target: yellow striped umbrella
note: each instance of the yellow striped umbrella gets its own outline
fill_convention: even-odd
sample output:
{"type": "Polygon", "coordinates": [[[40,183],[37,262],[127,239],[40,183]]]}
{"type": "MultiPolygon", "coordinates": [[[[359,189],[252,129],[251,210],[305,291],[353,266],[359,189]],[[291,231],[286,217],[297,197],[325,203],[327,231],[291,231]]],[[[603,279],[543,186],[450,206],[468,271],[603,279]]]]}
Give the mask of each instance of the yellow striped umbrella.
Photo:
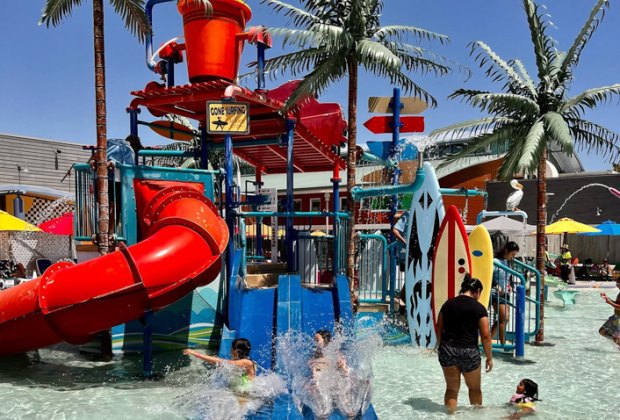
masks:
{"type": "Polygon", "coordinates": [[[7,212],[0,210],[0,231],[17,231],[21,232],[26,231],[35,232],[42,231],[39,228],[7,213],[7,212]]]}

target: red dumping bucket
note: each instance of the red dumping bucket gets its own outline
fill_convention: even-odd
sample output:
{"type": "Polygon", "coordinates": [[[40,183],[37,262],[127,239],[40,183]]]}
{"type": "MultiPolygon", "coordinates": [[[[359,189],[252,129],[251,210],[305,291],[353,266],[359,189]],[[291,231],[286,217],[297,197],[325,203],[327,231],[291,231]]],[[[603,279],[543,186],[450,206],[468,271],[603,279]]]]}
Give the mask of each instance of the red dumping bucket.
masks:
{"type": "Polygon", "coordinates": [[[243,46],[243,42],[236,37],[242,33],[247,22],[251,17],[251,10],[242,0],[211,0],[213,13],[206,16],[204,6],[187,0],[179,0],[178,9],[183,17],[184,32],[186,47],[189,78],[193,83],[218,79],[226,79],[232,82],[236,78],[243,46]]]}

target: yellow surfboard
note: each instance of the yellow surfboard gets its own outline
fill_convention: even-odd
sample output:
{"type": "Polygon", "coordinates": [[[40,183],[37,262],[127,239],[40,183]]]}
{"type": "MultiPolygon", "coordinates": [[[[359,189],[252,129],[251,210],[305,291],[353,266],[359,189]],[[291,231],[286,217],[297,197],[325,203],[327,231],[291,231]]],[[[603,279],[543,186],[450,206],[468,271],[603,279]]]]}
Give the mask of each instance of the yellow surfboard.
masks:
{"type": "Polygon", "coordinates": [[[472,277],[478,278],[481,282],[483,286],[483,290],[481,295],[479,301],[485,308],[489,306],[490,295],[493,275],[493,249],[491,239],[488,231],[484,225],[479,225],[469,234],[469,246],[471,257],[471,273],[472,277]]]}

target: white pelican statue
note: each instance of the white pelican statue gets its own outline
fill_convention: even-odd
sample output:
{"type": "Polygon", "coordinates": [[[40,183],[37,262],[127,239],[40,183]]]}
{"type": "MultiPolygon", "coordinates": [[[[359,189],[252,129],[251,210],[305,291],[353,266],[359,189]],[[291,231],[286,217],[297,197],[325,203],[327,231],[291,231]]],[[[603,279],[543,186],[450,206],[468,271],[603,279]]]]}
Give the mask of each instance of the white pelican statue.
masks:
{"type": "Polygon", "coordinates": [[[515,178],[510,181],[510,185],[515,191],[511,193],[506,201],[506,209],[509,211],[514,211],[518,210],[518,206],[523,198],[523,185],[519,183],[515,178]]]}

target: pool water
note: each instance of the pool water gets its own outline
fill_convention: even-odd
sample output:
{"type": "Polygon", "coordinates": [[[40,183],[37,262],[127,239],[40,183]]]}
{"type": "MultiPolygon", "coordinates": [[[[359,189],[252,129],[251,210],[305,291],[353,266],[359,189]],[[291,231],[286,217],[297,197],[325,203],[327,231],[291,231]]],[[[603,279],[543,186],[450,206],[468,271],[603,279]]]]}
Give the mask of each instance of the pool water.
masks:
{"type": "MultiPolygon", "coordinates": [[[[46,349],[25,356],[0,359],[0,419],[123,419],[242,418],[245,410],[230,394],[210,392],[215,375],[202,362],[175,354],[157,355],[156,360],[161,376],[155,380],[140,379],[141,364],[138,358],[125,356],[105,362],[66,351],[61,347],[52,350],[46,349]],[[219,404],[214,411],[208,401],[219,404]]],[[[611,341],[598,336],[598,329],[612,313],[611,307],[603,302],[597,289],[582,289],[574,308],[566,309],[553,296],[546,306],[546,341],[555,345],[550,347],[526,346],[526,360],[518,363],[510,357],[495,356],[493,372],[483,375],[484,409],[474,410],[468,407],[466,389],[463,384],[459,398],[458,418],[502,418],[511,412],[504,404],[511,397],[519,380],[526,377],[539,383],[538,419],[618,419],[617,392],[620,375],[620,353],[611,341]]],[[[443,408],[443,376],[435,354],[405,346],[386,346],[373,353],[374,382],[372,403],[380,419],[449,418],[443,408]]],[[[271,391],[259,398],[271,399],[282,380],[274,375],[260,386],[271,391]]],[[[606,289],[608,295],[614,297],[618,290],[606,289]]]]}
{"type": "MultiPolygon", "coordinates": [[[[620,410],[616,401],[620,384],[620,352],[611,341],[598,335],[598,329],[613,312],[612,308],[603,302],[599,295],[601,289],[581,289],[574,308],[564,308],[558,299],[551,296],[545,307],[545,341],[554,345],[549,347],[526,346],[525,362],[517,362],[511,357],[494,354],[494,369],[489,373],[482,373],[482,389],[485,408],[476,411],[468,407],[467,389],[463,382],[459,396],[458,418],[501,418],[513,412],[505,404],[515,392],[515,388],[522,378],[529,378],[538,383],[541,402],[537,403],[538,419],[618,419],[620,410]]],[[[373,404],[380,419],[418,418],[423,419],[449,418],[443,407],[443,394],[445,387],[442,372],[434,352],[417,350],[411,347],[385,347],[374,360],[374,395],[373,404]]],[[[606,293],[614,299],[618,289],[605,288],[606,293]]]]}

